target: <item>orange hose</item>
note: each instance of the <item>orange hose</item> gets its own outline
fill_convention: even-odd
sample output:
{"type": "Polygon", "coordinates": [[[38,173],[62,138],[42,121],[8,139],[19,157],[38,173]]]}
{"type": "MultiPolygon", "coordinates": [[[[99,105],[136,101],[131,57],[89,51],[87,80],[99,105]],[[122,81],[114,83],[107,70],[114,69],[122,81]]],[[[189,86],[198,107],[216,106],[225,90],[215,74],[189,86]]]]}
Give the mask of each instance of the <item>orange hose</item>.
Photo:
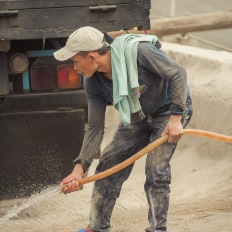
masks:
{"type": "Polygon", "coordinates": [[[200,136],[205,137],[211,138],[213,139],[222,141],[232,143],[232,137],[230,136],[228,136],[220,134],[207,131],[195,129],[184,129],[184,134],[200,136]]]}
{"type": "MultiPolygon", "coordinates": [[[[113,174],[127,167],[146,154],[162,144],[168,140],[168,135],[165,136],[160,138],[154,141],[145,147],[134,155],[128,159],[117,165],[107,170],[97,174],[78,180],[79,184],[81,185],[101,179],[113,174]]],[[[184,134],[193,135],[206,137],[214,139],[232,143],[232,137],[207,131],[194,129],[184,129],[183,135],[184,134]]]]}

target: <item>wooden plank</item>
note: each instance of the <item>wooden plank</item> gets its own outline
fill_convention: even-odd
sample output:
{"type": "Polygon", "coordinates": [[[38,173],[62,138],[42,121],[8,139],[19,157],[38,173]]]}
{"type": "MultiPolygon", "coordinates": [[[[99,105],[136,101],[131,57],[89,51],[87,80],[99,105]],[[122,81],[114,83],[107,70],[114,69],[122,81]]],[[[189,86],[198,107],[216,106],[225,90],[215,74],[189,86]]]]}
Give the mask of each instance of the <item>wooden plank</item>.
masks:
{"type": "Polygon", "coordinates": [[[151,29],[145,32],[135,29],[124,31],[112,32],[108,33],[114,38],[122,34],[129,33],[144,34],[142,33],[154,34],[160,37],[161,36],[179,33],[185,33],[197,31],[201,31],[214,30],[219,29],[232,28],[232,10],[226,10],[228,11],[216,12],[213,13],[199,14],[182,16],[165,18],[155,19],[151,19],[151,29]]]}

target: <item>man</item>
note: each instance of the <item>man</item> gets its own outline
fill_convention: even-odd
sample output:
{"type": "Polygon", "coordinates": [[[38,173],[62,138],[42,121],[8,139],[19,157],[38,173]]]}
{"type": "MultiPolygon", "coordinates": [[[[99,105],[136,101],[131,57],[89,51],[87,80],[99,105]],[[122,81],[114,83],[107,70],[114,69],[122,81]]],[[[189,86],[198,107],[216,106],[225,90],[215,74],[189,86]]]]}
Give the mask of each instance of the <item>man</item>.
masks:
{"type": "MultiPolygon", "coordinates": [[[[149,207],[148,217],[149,223],[148,232],[167,232],[166,228],[171,178],[170,161],[184,128],[188,123],[192,114],[191,100],[188,89],[185,69],[156,47],[158,42],[153,38],[146,38],[140,35],[138,41],[132,45],[136,45],[136,62],[130,66],[122,64],[133,58],[129,52],[134,51],[135,47],[127,52],[127,48],[135,36],[125,38],[118,43],[119,46],[107,45],[104,40],[104,34],[92,27],[82,27],[71,34],[67,41],[65,47],[54,53],[55,58],[61,61],[69,59],[73,61],[75,70],[85,77],[85,89],[88,102],[88,128],[85,134],[82,148],[79,156],[74,162],[75,166],[71,174],[60,183],[65,194],[81,189],[78,182],[90,166],[94,156],[99,149],[103,138],[105,113],[107,103],[114,103],[119,112],[123,122],[119,126],[111,142],[102,153],[96,170],[96,174],[122,162],[159,137],[168,134],[170,140],[148,154],[145,170],[146,174],[146,181],[144,187],[149,207]],[[139,100],[137,111],[130,111],[131,103],[129,98],[127,107],[121,102],[116,102],[115,97],[119,82],[124,78],[121,72],[122,65],[126,69],[130,68],[128,78],[121,86],[123,88],[125,83],[131,82],[130,73],[136,70],[138,86],[132,89],[140,90],[137,98],[132,95],[132,100],[139,100]],[[117,53],[120,46],[125,53],[117,53]],[[130,120],[125,123],[124,118],[130,120]]],[[[109,232],[111,227],[110,222],[111,215],[123,183],[130,175],[133,165],[130,166],[113,175],[95,182],[93,190],[90,214],[90,221],[87,229],[79,230],[87,232],[109,232]]],[[[125,100],[128,96],[123,96],[120,100],[125,100]]]]}

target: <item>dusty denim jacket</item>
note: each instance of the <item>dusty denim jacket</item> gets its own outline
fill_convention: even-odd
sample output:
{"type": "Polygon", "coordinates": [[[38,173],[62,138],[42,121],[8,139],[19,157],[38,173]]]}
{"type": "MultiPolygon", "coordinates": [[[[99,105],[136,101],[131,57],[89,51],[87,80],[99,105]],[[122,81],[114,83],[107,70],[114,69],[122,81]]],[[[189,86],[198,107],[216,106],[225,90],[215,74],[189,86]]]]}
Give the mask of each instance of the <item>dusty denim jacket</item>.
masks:
{"type": "MultiPolygon", "coordinates": [[[[166,115],[177,114],[182,115],[185,108],[186,99],[189,94],[187,83],[187,77],[186,70],[163,52],[150,43],[141,43],[138,46],[137,62],[140,93],[140,104],[145,115],[166,115]]],[[[103,73],[96,72],[93,76],[85,80],[85,89],[88,102],[88,127],[84,139],[80,155],[74,160],[74,164],[79,163],[83,165],[84,170],[87,170],[91,164],[94,156],[99,151],[104,132],[104,124],[106,107],[108,103],[113,103],[113,83],[102,74],[103,73]]]]}

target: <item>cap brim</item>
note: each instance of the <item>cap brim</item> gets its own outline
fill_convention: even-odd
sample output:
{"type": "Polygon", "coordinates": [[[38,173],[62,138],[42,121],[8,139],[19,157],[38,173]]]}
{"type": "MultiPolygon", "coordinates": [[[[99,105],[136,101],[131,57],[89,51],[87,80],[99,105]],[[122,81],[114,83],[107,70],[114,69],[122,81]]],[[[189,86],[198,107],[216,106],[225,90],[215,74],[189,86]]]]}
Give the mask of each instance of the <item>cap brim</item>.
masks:
{"type": "Polygon", "coordinates": [[[69,59],[78,53],[79,52],[72,52],[68,50],[64,47],[59,50],[53,53],[54,57],[58,60],[60,61],[64,61],[69,59]]]}

